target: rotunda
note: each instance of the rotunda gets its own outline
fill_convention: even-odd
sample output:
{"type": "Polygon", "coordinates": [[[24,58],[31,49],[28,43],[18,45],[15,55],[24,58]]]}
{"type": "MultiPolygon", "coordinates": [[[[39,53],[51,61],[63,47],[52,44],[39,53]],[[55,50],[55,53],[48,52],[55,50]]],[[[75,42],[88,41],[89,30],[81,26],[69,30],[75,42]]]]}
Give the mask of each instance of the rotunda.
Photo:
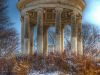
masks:
{"type": "Polygon", "coordinates": [[[56,28],[56,45],[55,52],[62,53],[64,52],[64,26],[68,24],[71,25],[72,32],[71,33],[71,53],[78,54],[82,55],[83,53],[82,35],[82,14],[86,4],[84,0],[19,0],[18,5],[18,9],[20,10],[21,16],[21,23],[22,21],[21,30],[21,49],[23,54],[33,54],[34,49],[34,45],[33,39],[34,41],[33,35],[34,37],[33,32],[34,26],[37,26],[37,49],[39,54],[48,55],[48,28],[52,26],[55,26],[56,28]]]}

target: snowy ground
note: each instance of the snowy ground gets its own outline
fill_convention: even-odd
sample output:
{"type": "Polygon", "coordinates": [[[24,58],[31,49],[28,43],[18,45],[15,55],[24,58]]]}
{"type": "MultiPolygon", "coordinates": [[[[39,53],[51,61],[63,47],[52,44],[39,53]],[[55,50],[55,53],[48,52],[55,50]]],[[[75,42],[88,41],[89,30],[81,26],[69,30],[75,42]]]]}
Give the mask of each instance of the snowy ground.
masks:
{"type": "Polygon", "coordinates": [[[54,72],[42,74],[38,73],[40,72],[34,71],[34,73],[30,73],[29,75],[72,75],[70,74],[65,74],[61,72],[54,72]]]}

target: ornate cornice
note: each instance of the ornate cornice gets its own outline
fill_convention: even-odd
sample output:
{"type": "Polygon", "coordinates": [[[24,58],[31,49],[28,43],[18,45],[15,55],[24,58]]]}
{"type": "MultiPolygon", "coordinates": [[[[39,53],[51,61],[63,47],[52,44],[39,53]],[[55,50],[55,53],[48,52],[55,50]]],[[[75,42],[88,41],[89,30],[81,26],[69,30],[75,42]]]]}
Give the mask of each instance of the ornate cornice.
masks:
{"type": "Polygon", "coordinates": [[[34,0],[19,0],[18,5],[17,6],[20,10],[25,8],[25,5],[30,3],[34,0]]]}
{"type": "Polygon", "coordinates": [[[78,1],[74,0],[57,0],[59,1],[55,0],[20,0],[18,3],[18,9],[22,10],[23,9],[27,6],[26,5],[33,3],[33,5],[36,4],[46,3],[44,4],[49,3],[54,3],[52,2],[56,3],[55,2],[59,4],[61,3],[65,3],[69,4],[67,3],[77,5],[81,7],[83,9],[84,9],[86,4],[84,0],[76,0],[78,1]]]}

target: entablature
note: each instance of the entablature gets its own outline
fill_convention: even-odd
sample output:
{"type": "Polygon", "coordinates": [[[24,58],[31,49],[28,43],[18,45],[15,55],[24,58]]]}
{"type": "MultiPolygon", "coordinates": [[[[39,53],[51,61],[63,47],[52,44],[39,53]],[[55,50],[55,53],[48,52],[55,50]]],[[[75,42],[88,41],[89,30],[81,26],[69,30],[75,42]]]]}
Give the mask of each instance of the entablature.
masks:
{"type": "Polygon", "coordinates": [[[49,7],[50,3],[52,6],[52,4],[65,5],[74,6],[72,7],[77,8],[83,10],[85,8],[85,4],[84,0],[76,0],[78,1],[74,0],[20,0],[18,3],[18,7],[21,11],[22,10],[26,8],[28,8],[32,7],[30,8],[34,7],[38,6],[36,7],[43,5],[41,4],[46,5],[46,3],[49,7]]]}

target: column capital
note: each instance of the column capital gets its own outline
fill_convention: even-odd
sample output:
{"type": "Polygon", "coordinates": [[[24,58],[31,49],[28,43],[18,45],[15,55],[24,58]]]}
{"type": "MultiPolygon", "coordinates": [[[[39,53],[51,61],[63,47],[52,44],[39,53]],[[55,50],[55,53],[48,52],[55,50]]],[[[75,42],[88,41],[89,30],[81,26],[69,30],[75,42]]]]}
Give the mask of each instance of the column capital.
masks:
{"type": "Polygon", "coordinates": [[[22,14],[23,18],[24,16],[28,16],[29,14],[29,12],[23,12],[23,16],[22,14]]]}
{"type": "Polygon", "coordinates": [[[56,13],[57,12],[61,12],[62,13],[63,12],[63,8],[55,8],[56,13]]]}
{"type": "Polygon", "coordinates": [[[23,18],[24,22],[28,20],[26,19],[30,20],[30,17],[29,12],[25,12],[23,15],[23,18]]]}
{"type": "Polygon", "coordinates": [[[71,16],[71,22],[72,26],[74,24],[76,24],[76,16],[77,15],[73,14],[71,16]]]}
{"type": "Polygon", "coordinates": [[[72,13],[72,15],[78,15],[79,13],[75,10],[73,10],[72,13]]]}
{"type": "Polygon", "coordinates": [[[44,12],[43,10],[45,9],[42,8],[36,8],[35,11],[39,13],[44,12]]]}
{"type": "Polygon", "coordinates": [[[82,23],[82,16],[77,16],[77,21],[78,25],[80,23],[82,23]]]}

